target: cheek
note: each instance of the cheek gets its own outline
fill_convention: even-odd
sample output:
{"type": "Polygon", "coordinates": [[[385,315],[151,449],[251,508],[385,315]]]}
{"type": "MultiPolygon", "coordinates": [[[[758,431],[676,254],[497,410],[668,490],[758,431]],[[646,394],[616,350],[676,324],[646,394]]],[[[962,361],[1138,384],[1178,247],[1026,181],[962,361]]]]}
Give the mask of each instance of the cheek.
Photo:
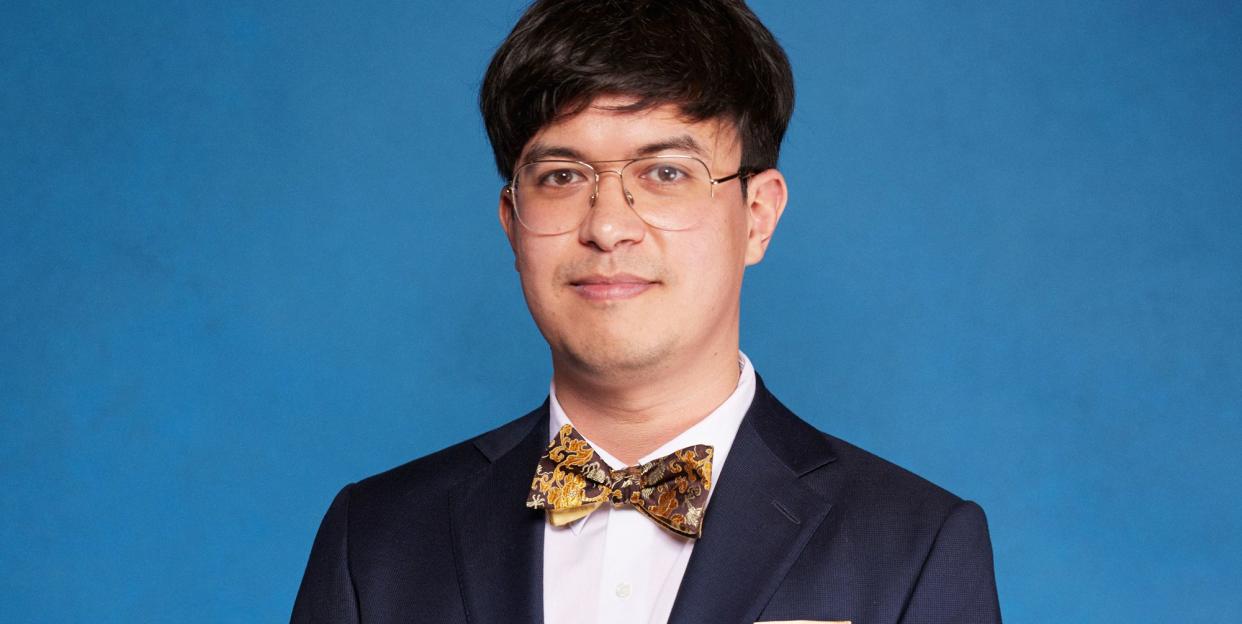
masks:
{"type": "Polygon", "coordinates": [[[735,298],[744,265],[745,247],[744,234],[740,235],[727,223],[721,223],[713,230],[700,232],[705,235],[698,237],[681,247],[673,264],[678,267],[677,274],[685,287],[684,291],[690,303],[735,298]]]}
{"type": "Polygon", "coordinates": [[[555,279],[557,267],[555,251],[547,247],[544,240],[528,241],[519,241],[515,248],[516,254],[516,266],[525,295],[532,308],[548,305],[549,300],[555,293],[555,279]]]}

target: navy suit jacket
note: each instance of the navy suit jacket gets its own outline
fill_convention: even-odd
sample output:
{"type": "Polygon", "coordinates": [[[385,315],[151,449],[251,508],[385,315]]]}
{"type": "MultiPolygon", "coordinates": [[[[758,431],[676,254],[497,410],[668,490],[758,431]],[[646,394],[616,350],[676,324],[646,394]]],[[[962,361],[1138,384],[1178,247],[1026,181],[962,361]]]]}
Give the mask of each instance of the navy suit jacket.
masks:
{"type": "MultiPolygon", "coordinates": [[[[853,624],[992,623],[1000,621],[989,536],[982,510],[913,474],[810,426],[778,402],[759,381],[752,404],[741,424],[705,516],[703,535],[692,552],[669,622],[679,624],[728,624],[772,620],[850,620],[853,624]]],[[[525,416],[478,437],[343,488],[332,503],[317,534],[291,619],[295,623],[394,623],[399,622],[536,624],[542,621],[542,553],[545,514],[524,507],[534,468],[549,439],[547,403],[525,416]]]]}

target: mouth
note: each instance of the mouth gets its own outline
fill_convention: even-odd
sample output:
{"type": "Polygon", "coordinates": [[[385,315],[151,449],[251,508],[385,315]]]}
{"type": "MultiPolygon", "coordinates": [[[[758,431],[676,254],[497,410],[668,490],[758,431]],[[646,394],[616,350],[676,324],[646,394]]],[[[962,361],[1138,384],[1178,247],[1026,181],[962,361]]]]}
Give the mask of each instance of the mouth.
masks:
{"type": "Polygon", "coordinates": [[[650,279],[630,274],[600,275],[594,274],[573,279],[569,283],[572,289],[585,299],[596,301],[621,300],[635,297],[660,283],[650,279]]]}

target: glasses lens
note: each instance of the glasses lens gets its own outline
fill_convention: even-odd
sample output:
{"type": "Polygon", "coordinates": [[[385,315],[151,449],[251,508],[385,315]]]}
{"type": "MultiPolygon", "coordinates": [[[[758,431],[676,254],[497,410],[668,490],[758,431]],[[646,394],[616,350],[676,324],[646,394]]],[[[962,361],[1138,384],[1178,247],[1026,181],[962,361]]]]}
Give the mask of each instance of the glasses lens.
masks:
{"type": "Polygon", "coordinates": [[[650,225],[662,229],[674,230],[689,228],[698,223],[704,211],[710,209],[711,187],[710,173],[704,163],[692,157],[663,156],[639,159],[628,164],[623,171],[626,187],[634,198],[633,207],[650,225]]]}
{"type": "Polygon", "coordinates": [[[552,234],[567,232],[578,226],[590,206],[590,197],[595,185],[594,173],[589,167],[581,163],[569,161],[540,161],[524,165],[516,171],[513,184],[517,217],[525,227],[537,233],[552,234]]]}

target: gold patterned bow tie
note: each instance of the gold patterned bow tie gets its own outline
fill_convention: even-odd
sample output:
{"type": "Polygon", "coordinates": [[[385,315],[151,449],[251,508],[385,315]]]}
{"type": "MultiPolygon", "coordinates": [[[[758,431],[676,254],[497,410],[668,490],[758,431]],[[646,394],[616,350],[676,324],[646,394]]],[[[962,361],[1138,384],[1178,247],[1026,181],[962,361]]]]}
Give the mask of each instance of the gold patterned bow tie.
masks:
{"type": "Polygon", "coordinates": [[[606,502],[619,506],[628,503],[668,530],[687,537],[698,538],[701,534],[704,510],[711,484],[712,446],[703,445],[687,447],[641,465],[611,471],[582,436],[566,423],[551,441],[545,454],[539,461],[526,506],[533,509],[546,509],[552,525],[561,526],[587,515],[606,502]]]}

